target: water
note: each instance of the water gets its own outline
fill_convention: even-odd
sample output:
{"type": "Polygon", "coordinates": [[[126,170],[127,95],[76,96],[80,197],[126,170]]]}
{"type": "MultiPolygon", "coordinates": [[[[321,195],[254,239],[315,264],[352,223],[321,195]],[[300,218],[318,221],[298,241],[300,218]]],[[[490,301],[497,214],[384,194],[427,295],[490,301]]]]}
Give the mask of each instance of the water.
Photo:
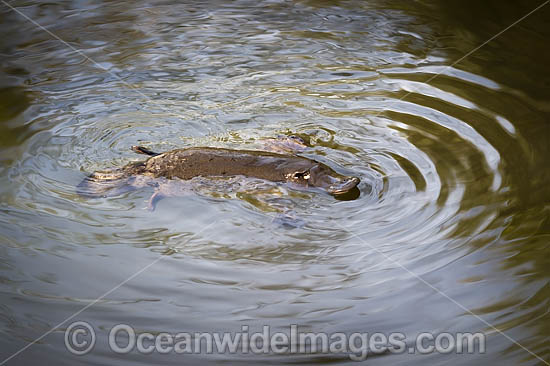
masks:
{"type": "Polygon", "coordinates": [[[549,321],[550,156],[548,19],[550,7],[545,6],[457,64],[449,66],[540,4],[466,1],[456,5],[441,1],[406,2],[374,1],[241,1],[221,3],[121,2],[78,1],[58,3],[13,0],[10,4],[64,41],[59,40],[0,3],[2,39],[0,43],[0,235],[1,350],[2,361],[56,326],[55,330],[9,360],[6,364],[245,364],[350,364],[346,354],[271,354],[117,355],[108,348],[108,331],[117,323],[129,324],[139,332],[237,332],[246,324],[253,332],[268,324],[273,331],[287,331],[291,323],[312,332],[402,332],[410,345],[420,332],[486,332],[486,353],[413,355],[385,353],[368,358],[368,364],[473,364],[488,363],[534,365],[550,362],[549,321]],[[186,146],[254,148],[260,139],[293,133],[307,138],[313,148],[308,155],[362,177],[360,198],[344,202],[316,192],[299,192],[283,186],[237,194],[209,192],[161,201],[153,214],[143,209],[153,191],[145,189],[95,201],[77,196],[74,189],[87,173],[142,159],[128,149],[138,143],[160,151],[186,146]],[[73,356],[64,346],[64,330],[76,320],[90,322],[97,334],[96,347],[86,356],[73,356]],[[276,210],[289,209],[304,224],[292,229],[276,224],[276,210]]]}

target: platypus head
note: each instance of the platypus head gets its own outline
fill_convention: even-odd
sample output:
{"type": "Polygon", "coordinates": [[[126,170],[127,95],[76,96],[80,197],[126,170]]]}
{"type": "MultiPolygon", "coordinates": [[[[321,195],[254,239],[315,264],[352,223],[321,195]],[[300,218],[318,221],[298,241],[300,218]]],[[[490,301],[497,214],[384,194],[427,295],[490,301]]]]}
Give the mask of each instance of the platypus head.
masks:
{"type": "Polygon", "coordinates": [[[360,179],[356,177],[351,177],[340,175],[324,164],[318,163],[308,169],[301,171],[296,171],[289,177],[289,181],[306,186],[317,187],[327,191],[329,193],[336,196],[346,194],[354,188],[360,183],[360,179]]]}

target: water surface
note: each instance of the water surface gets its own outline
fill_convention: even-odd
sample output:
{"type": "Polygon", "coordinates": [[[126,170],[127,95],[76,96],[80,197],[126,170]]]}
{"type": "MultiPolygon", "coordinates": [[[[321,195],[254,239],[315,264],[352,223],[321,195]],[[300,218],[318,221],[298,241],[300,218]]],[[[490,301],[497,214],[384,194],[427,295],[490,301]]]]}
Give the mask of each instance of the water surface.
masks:
{"type": "Polygon", "coordinates": [[[349,364],[347,355],[116,355],[107,348],[107,331],[120,322],[145,332],[239,331],[244,324],[258,331],[264,324],[283,331],[293,323],[313,332],[403,332],[411,339],[420,332],[486,332],[486,354],[385,354],[367,359],[369,364],[486,364],[535,365],[550,362],[548,317],[550,238],[550,130],[548,24],[550,8],[545,6],[454,66],[455,62],[540,4],[466,1],[456,5],[441,1],[237,1],[231,2],[147,2],[71,1],[63,2],[13,1],[9,4],[63,40],[59,40],[4,4],[0,4],[0,233],[1,356],[3,360],[54,327],[58,328],[6,364],[195,364],[200,363],[349,364]],[[307,155],[362,178],[360,198],[341,202],[328,195],[275,186],[241,192],[213,191],[161,201],[153,214],[144,209],[152,190],[145,189],[110,198],[88,199],[76,195],[75,186],[90,172],[140,160],[128,148],[138,143],[159,151],[188,146],[257,148],[259,140],[283,134],[297,134],[307,139],[312,148],[307,155]],[[74,356],[65,349],[62,332],[75,319],[90,322],[97,332],[97,346],[87,356],[74,356]],[[290,210],[304,225],[290,230],[275,221],[279,210],[290,210]],[[64,320],[88,306],[68,322],[64,320]]]}

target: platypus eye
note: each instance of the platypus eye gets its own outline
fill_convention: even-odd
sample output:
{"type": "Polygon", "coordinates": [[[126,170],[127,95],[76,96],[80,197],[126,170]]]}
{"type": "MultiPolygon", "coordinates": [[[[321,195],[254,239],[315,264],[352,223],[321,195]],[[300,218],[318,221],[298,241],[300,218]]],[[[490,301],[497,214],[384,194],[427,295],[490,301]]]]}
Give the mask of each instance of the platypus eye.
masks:
{"type": "Polygon", "coordinates": [[[293,177],[296,179],[301,179],[308,180],[310,177],[309,171],[304,171],[306,172],[298,172],[294,173],[293,177]]]}

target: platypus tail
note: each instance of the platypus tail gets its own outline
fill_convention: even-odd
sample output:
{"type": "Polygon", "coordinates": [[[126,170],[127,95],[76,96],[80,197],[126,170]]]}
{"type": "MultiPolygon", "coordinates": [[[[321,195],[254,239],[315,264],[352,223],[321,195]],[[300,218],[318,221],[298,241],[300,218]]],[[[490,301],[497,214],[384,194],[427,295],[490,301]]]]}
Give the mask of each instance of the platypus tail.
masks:
{"type": "Polygon", "coordinates": [[[140,154],[143,154],[151,156],[155,156],[160,155],[160,153],[156,153],[142,146],[132,146],[131,149],[133,151],[140,154]]]}
{"type": "Polygon", "coordinates": [[[81,196],[89,198],[100,197],[115,196],[123,193],[126,191],[131,190],[129,187],[127,174],[121,170],[111,170],[113,171],[99,172],[95,172],[85,177],[82,181],[76,188],[77,193],[81,196]]]}

